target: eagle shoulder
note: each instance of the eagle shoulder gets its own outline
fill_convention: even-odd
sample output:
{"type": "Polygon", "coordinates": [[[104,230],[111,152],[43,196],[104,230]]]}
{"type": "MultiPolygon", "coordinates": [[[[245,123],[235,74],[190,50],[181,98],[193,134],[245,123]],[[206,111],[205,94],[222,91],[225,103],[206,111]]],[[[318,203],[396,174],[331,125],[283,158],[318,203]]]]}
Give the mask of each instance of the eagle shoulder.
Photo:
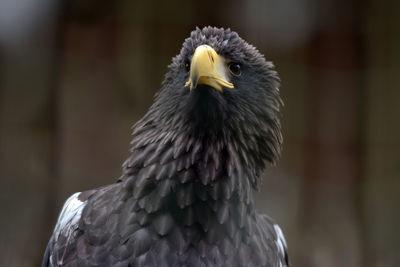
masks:
{"type": "Polygon", "coordinates": [[[270,217],[264,214],[261,214],[262,221],[259,221],[265,235],[266,235],[268,246],[273,253],[270,257],[274,259],[275,265],[278,267],[291,267],[291,263],[288,254],[287,244],[283,232],[278,224],[270,217]]]}
{"type": "Polygon", "coordinates": [[[78,224],[81,217],[82,211],[86,204],[87,200],[82,201],[79,197],[82,192],[77,192],[72,195],[68,198],[64,204],[59,216],[53,233],[56,243],[61,236],[67,237],[68,240],[74,231],[78,228],[78,224]]]}
{"type": "Polygon", "coordinates": [[[65,202],[59,215],[51,237],[45,252],[45,254],[42,266],[59,266],[65,263],[65,261],[68,256],[68,251],[73,247],[79,232],[79,224],[82,214],[82,212],[86,205],[89,197],[93,194],[95,190],[89,190],[89,191],[73,193],[65,202]]]}
{"type": "Polygon", "coordinates": [[[276,238],[275,243],[278,249],[279,255],[279,263],[281,267],[286,266],[290,267],[291,266],[289,258],[288,259],[287,244],[284,235],[281,229],[278,224],[275,223],[273,226],[276,234],[276,238]]]}

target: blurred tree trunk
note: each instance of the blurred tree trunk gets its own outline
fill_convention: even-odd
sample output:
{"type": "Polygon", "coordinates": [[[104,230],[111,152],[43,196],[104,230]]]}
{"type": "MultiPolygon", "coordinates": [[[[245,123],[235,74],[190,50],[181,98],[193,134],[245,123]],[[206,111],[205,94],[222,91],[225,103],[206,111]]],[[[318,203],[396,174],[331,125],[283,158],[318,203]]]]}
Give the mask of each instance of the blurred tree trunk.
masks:
{"type": "Polygon", "coordinates": [[[20,3],[23,14],[17,13],[20,17],[19,25],[10,25],[10,29],[18,30],[18,27],[26,27],[33,31],[27,31],[16,37],[12,34],[6,39],[1,39],[0,48],[0,162],[0,212],[1,216],[0,225],[0,266],[37,266],[44,251],[44,242],[43,229],[55,223],[43,220],[48,216],[48,200],[46,196],[51,176],[50,171],[50,159],[52,152],[52,126],[49,122],[52,118],[51,109],[46,108],[53,86],[49,81],[53,81],[53,62],[56,18],[53,5],[46,6],[47,12],[43,18],[37,19],[40,23],[36,25],[28,19],[42,14],[40,9],[30,9],[28,3],[20,3]],[[32,23],[32,29],[23,23],[32,23]]]}
{"type": "Polygon", "coordinates": [[[331,13],[341,13],[341,18],[330,21],[329,26],[316,33],[309,46],[309,79],[310,89],[309,93],[308,140],[306,151],[305,181],[303,195],[303,204],[306,208],[303,212],[301,218],[301,232],[304,232],[307,245],[303,249],[303,266],[366,266],[362,261],[362,250],[366,236],[364,221],[362,194],[363,174],[363,149],[361,141],[364,137],[364,105],[365,97],[362,80],[363,76],[362,61],[364,54],[361,37],[359,33],[359,17],[351,17],[356,9],[361,13],[358,5],[341,5],[337,2],[331,13]]]}
{"type": "Polygon", "coordinates": [[[399,100],[400,94],[400,7],[400,1],[389,1],[383,2],[368,0],[367,18],[363,30],[367,36],[366,45],[368,53],[366,57],[367,68],[365,89],[368,96],[367,107],[366,142],[367,146],[366,151],[365,177],[366,181],[365,188],[365,204],[366,216],[365,220],[370,238],[365,256],[372,266],[384,267],[389,266],[400,266],[400,233],[399,229],[400,221],[400,110],[399,100]]]}

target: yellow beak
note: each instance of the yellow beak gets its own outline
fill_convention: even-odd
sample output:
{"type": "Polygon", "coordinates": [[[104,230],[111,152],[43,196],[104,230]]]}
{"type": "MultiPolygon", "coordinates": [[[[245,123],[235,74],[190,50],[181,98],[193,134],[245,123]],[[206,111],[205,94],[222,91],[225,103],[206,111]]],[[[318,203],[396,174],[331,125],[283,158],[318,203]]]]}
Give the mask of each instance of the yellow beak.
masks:
{"type": "Polygon", "coordinates": [[[234,88],[234,85],[228,81],[227,76],[227,69],[223,58],[219,56],[213,48],[207,45],[202,45],[197,47],[194,53],[191,63],[189,80],[185,84],[185,86],[190,86],[190,90],[191,90],[197,87],[197,84],[203,84],[208,85],[214,88],[221,93],[223,93],[223,87],[234,88]]]}

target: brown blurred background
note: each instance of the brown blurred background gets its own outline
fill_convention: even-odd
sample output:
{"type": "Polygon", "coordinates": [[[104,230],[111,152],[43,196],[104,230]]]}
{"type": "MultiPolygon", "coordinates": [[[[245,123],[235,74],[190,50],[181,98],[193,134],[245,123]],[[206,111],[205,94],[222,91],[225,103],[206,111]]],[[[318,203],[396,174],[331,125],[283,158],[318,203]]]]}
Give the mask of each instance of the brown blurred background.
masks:
{"type": "Polygon", "coordinates": [[[146,111],[160,85],[171,58],[179,53],[182,42],[194,27],[210,25],[232,28],[274,62],[282,80],[284,148],[282,159],[276,168],[269,168],[265,174],[262,192],[257,194],[258,209],[273,216],[281,225],[286,235],[292,260],[296,267],[321,266],[400,266],[400,83],[400,1],[360,0],[315,0],[183,1],[173,0],[161,2],[143,1],[64,0],[1,0],[0,6],[0,266],[39,266],[44,249],[64,200],[72,193],[114,182],[119,176],[121,164],[128,155],[131,127],[146,111]]]}

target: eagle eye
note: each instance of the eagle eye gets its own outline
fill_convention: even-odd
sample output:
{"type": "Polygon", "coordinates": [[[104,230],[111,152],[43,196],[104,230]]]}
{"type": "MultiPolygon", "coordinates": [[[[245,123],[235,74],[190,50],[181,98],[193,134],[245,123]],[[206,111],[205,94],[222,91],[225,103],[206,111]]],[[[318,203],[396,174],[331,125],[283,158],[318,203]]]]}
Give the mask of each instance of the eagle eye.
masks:
{"type": "Polygon", "coordinates": [[[231,62],[228,67],[230,71],[233,75],[238,76],[241,74],[241,64],[236,62],[231,62]]]}
{"type": "Polygon", "coordinates": [[[189,73],[190,69],[190,62],[189,61],[185,61],[184,65],[184,69],[185,73],[189,73]]]}

